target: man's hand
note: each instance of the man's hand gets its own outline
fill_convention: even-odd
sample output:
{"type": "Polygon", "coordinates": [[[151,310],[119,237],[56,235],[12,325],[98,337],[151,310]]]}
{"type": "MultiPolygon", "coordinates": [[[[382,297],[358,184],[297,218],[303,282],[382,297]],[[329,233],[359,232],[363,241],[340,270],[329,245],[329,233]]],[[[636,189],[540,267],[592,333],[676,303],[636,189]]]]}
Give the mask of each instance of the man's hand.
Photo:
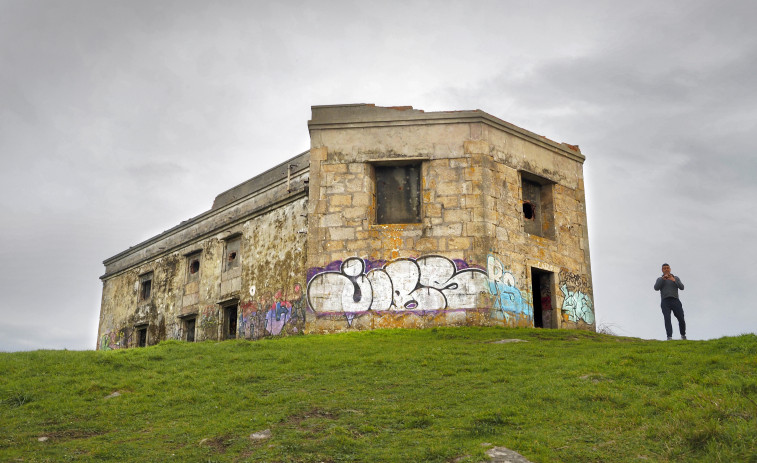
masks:
{"type": "Polygon", "coordinates": [[[668,280],[675,281],[675,279],[674,275],[670,274],[666,274],[668,275],[663,275],[663,279],[668,280]]]}

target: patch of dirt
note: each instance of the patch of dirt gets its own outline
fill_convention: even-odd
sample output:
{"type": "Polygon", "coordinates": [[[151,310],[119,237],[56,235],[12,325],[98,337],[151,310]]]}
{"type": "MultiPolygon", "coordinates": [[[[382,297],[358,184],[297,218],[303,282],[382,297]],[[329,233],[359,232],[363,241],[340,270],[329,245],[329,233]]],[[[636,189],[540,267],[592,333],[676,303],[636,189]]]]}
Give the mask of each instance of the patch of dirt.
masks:
{"type": "Polygon", "coordinates": [[[301,429],[303,421],[313,418],[330,420],[334,420],[338,418],[338,415],[330,411],[315,407],[315,408],[292,415],[288,416],[286,423],[301,429]]]}

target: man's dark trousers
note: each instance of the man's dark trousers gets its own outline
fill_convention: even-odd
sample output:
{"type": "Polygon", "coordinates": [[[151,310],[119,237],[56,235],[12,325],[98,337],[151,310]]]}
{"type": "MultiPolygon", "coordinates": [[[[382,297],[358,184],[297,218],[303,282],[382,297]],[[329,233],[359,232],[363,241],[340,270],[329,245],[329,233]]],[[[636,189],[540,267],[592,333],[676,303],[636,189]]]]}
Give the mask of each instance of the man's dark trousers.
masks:
{"type": "Polygon", "coordinates": [[[661,300],[661,307],[664,318],[664,322],[667,335],[668,338],[671,338],[673,334],[673,330],[671,320],[671,311],[678,321],[680,334],[681,336],[685,336],[686,330],[683,307],[679,299],[674,297],[668,297],[661,300]]]}

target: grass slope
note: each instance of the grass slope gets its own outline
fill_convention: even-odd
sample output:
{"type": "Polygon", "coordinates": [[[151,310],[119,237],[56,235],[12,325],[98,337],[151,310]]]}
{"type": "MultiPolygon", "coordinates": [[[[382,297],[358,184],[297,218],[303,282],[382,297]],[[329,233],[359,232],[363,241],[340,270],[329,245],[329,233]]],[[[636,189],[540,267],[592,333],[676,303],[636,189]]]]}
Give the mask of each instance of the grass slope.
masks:
{"type": "Polygon", "coordinates": [[[757,461],[757,336],[751,335],[707,341],[663,342],[614,337],[579,331],[488,328],[442,328],[427,330],[391,330],[246,341],[189,344],[171,341],[149,348],[104,352],[43,351],[0,354],[0,461],[200,461],[204,462],[483,461],[490,445],[506,446],[537,462],[718,461],[757,461]],[[270,428],[271,438],[252,441],[250,434],[270,428]],[[519,338],[528,342],[493,343],[506,338],[519,338]]]}

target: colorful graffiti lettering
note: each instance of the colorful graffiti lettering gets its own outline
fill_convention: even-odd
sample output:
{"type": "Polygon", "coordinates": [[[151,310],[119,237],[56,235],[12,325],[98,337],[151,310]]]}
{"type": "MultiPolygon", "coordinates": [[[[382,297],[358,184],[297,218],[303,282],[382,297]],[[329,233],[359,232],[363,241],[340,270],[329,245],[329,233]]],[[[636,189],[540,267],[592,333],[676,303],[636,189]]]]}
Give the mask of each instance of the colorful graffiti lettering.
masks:
{"type": "Polygon", "coordinates": [[[258,339],[265,336],[277,336],[284,332],[288,334],[295,334],[303,331],[305,320],[305,299],[301,286],[298,282],[293,288],[291,297],[285,294],[282,290],[278,290],[274,295],[264,294],[256,301],[251,301],[242,305],[239,314],[238,325],[241,338],[258,339]]]}
{"type": "Polygon", "coordinates": [[[531,317],[529,305],[523,300],[521,293],[516,286],[515,278],[509,271],[505,271],[504,267],[500,260],[490,254],[487,259],[488,281],[488,286],[490,294],[494,297],[494,305],[492,313],[492,317],[499,320],[504,320],[510,322],[510,315],[531,317]]]}
{"type": "Polygon", "coordinates": [[[114,350],[128,347],[130,339],[130,331],[123,329],[120,330],[112,331],[102,335],[100,341],[100,350],[114,350]]]}
{"type": "Polygon", "coordinates": [[[590,324],[594,322],[594,316],[592,303],[590,298],[582,292],[571,291],[564,283],[560,288],[564,295],[564,300],[562,308],[563,313],[568,313],[570,321],[577,322],[583,319],[586,323],[590,324]]]}
{"type": "Polygon", "coordinates": [[[593,303],[591,299],[588,295],[590,287],[589,281],[587,275],[580,275],[572,273],[568,269],[562,268],[559,275],[561,287],[560,288],[564,296],[562,308],[563,313],[567,313],[570,321],[575,322],[582,320],[591,325],[594,321],[593,303]]]}
{"type": "Polygon", "coordinates": [[[421,313],[446,309],[467,309],[476,308],[479,295],[487,293],[487,279],[485,270],[469,267],[466,262],[433,255],[416,258],[402,258],[390,262],[365,260],[353,257],[342,262],[336,261],[325,268],[311,269],[307,292],[307,300],[310,308],[318,314],[344,314],[350,324],[355,316],[371,311],[380,312],[384,311],[421,313]]]}

